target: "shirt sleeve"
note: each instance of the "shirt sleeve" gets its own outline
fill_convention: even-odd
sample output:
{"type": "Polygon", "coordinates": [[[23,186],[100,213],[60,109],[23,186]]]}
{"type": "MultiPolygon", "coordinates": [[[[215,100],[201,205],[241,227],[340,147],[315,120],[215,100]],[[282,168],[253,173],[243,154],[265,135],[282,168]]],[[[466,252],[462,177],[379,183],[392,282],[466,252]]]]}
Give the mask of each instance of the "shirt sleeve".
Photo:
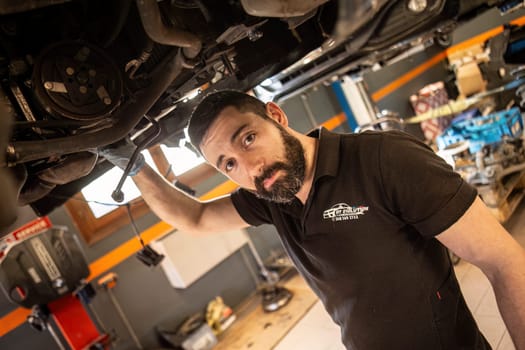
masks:
{"type": "Polygon", "coordinates": [[[477,191],[465,181],[448,164],[426,145],[410,135],[400,132],[390,132],[383,135],[379,153],[379,162],[381,177],[386,199],[391,211],[407,223],[413,225],[424,237],[432,237],[444,231],[457,221],[471,205],[476,197],[477,191]]]}
{"type": "Polygon", "coordinates": [[[236,209],[245,222],[253,226],[259,226],[259,225],[272,223],[270,210],[264,201],[245,189],[239,188],[231,194],[231,199],[236,209]]]}

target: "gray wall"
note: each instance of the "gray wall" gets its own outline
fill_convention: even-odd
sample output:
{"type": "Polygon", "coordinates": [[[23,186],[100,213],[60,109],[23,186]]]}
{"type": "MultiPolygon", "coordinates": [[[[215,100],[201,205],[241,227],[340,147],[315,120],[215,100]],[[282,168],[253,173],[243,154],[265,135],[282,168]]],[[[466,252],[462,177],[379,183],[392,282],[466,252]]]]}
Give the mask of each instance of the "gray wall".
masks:
{"type": "MultiPolygon", "coordinates": [[[[379,110],[390,110],[398,113],[401,118],[413,116],[414,112],[409,101],[409,96],[415,93],[427,84],[446,79],[451,74],[446,70],[445,61],[442,61],[426,71],[418,77],[408,82],[400,88],[387,95],[376,103],[379,110]]],[[[434,45],[426,50],[411,56],[408,58],[385,67],[377,71],[364,74],[363,78],[370,94],[371,95],[392,81],[398,78],[402,74],[408,71],[430,59],[443,50],[434,45]]],[[[423,138],[419,125],[410,125],[404,130],[419,137],[423,138]]]]}
{"type": "MultiPolygon", "coordinates": [[[[334,92],[330,86],[320,85],[304,92],[305,100],[299,95],[281,102],[281,106],[288,116],[290,120],[291,127],[301,132],[306,133],[317,127],[320,124],[338,114],[342,111],[341,107],[338,102],[334,92]],[[308,112],[308,108],[313,116],[313,121],[308,112]]],[[[348,132],[351,130],[345,122],[334,131],[343,132],[348,132]]]]}
{"type": "MultiPolygon", "coordinates": [[[[448,70],[446,60],[443,60],[426,71],[422,74],[376,102],[379,109],[386,109],[398,112],[401,118],[405,118],[413,116],[414,112],[409,102],[409,96],[415,93],[424,86],[428,84],[440,81],[453,85],[455,77],[453,72],[448,70]]],[[[371,95],[405,73],[413,69],[444,50],[440,47],[433,45],[425,50],[393,64],[383,67],[379,70],[365,73],[363,77],[370,95],[371,95]]],[[[452,40],[452,45],[456,44],[491,29],[525,15],[524,9],[503,16],[496,10],[487,11],[473,20],[459,25],[453,33],[452,40]]],[[[409,125],[406,131],[422,138],[422,133],[418,125],[409,125]]],[[[453,99],[457,96],[449,96],[453,99]]]]}

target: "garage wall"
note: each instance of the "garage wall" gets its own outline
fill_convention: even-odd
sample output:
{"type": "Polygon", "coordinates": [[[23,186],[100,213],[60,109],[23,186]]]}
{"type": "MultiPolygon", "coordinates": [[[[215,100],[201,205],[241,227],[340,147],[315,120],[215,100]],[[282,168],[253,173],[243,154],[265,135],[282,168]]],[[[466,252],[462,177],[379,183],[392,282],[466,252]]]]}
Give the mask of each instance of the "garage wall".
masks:
{"type": "MultiPolygon", "coordinates": [[[[415,93],[425,85],[433,82],[447,80],[449,81],[454,79],[454,75],[446,70],[446,61],[441,61],[413,80],[408,81],[405,85],[375,102],[379,110],[389,110],[398,113],[401,118],[405,118],[415,115],[409,101],[409,96],[415,93]]],[[[363,79],[370,95],[377,91],[396,79],[402,74],[424,63],[442,51],[442,49],[436,46],[431,47],[408,58],[388,66],[384,67],[377,71],[364,74],[363,79]]],[[[423,139],[423,135],[418,125],[410,125],[404,130],[423,139]]]]}
{"type": "MultiPolygon", "coordinates": [[[[337,98],[331,86],[320,85],[305,91],[302,95],[295,96],[282,102],[281,106],[287,115],[290,121],[290,126],[296,130],[305,133],[310,131],[329,119],[342,112],[342,109],[337,100],[337,98]],[[309,109],[311,114],[307,113],[309,109]]],[[[348,132],[351,130],[345,122],[338,127],[333,131],[342,132],[348,132]]]]}
{"type": "MultiPolygon", "coordinates": [[[[444,81],[449,88],[449,97],[455,99],[454,88],[455,74],[448,70],[446,60],[442,60],[389,94],[375,101],[380,110],[387,109],[398,113],[402,119],[413,116],[414,112],[409,102],[409,96],[415,93],[425,85],[439,81],[444,81]]],[[[388,66],[383,67],[379,70],[365,73],[363,78],[368,88],[368,93],[372,96],[381,89],[404,74],[412,70],[443,52],[444,48],[434,45],[425,50],[388,66]]],[[[520,17],[525,16],[525,10],[521,9],[510,14],[503,16],[496,10],[487,11],[473,20],[462,24],[453,32],[452,41],[452,46],[501,25],[520,17]]],[[[418,125],[410,125],[406,131],[423,138],[422,133],[418,125]]]]}

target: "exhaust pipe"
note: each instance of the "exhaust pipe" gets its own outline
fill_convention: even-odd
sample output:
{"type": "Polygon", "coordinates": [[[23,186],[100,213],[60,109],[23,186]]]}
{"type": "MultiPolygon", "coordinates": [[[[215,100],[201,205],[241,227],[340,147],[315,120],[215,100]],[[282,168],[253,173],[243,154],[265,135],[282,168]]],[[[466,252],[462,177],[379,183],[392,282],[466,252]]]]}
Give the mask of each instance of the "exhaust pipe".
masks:
{"type": "Polygon", "coordinates": [[[380,7],[378,1],[370,0],[363,1],[355,0],[338,0],[338,14],[335,26],[332,35],[332,39],[336,46],[348,39],[348,36],[354,32],[370,19],[370,15],[379,11],[380,7]]]}
{"type": "Polygon", "coordinates": [[[7,148],[7,164],[11,166],[21,163],[45,158],[84,151],[108,145],[126,137],[130,132],[181,72],[184,65],[184,59],[178,48],[171,52],[155,70],[152,75],[153,84],[140,90],[134,95],[134,99],[124,104],[112,117],[117,122],[111,127],[96,132],[48,140],[12,142],[7,148]]]}
{"type": "Polygon", "coordinates": [[[182,47],[185,56],[190,59],[195,58],[200,52],[202,45],[198,37],[188,32],[173,28],[168,27],[163,23],[158,5],[156,0],[137,0],[137,5],[143,26],[148,36],[154,41],[161,44],[166,45],[182,47]]]}

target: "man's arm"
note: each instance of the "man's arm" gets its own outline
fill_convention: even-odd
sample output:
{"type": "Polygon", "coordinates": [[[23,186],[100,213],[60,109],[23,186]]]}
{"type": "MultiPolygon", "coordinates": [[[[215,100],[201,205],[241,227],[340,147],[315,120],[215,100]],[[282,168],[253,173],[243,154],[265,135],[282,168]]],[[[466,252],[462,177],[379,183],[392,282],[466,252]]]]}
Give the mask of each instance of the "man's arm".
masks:
{"type": "Polygon", "coordinates": [[[517,349],[525,350],[525,251],[500,224],[479,197],[476,200],[460,219],[449,228],[436,237],[441,242],[460,257],[478,266],[489,279],[495,292],[498,306],[511,337],[517,349]]]}
{"type": "Polygon", "coordinates": [[[220,198],[205,202],[199,200],[184,193],[171,184],[150,167],[145,164],[138,173],[132,178],[139,189],[145,201],[159,218],[177,228],[190,233],[211,233],[231,230],[243,228],[249,226],[240,216],[234,206],[229,195],[220,198]]]}

